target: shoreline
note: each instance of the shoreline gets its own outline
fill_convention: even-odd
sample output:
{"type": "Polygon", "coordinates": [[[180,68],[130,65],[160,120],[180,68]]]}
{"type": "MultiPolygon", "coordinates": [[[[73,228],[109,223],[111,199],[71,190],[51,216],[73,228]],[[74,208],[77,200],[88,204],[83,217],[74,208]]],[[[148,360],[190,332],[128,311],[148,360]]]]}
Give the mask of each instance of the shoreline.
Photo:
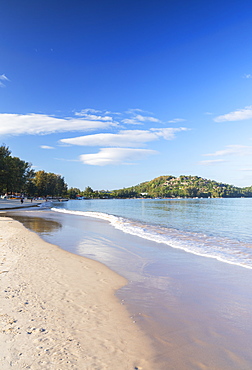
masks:
{"type": "MultiPolygon", "coordinates": [[[[252,305],[251,284],[251,270],[190,254],[128,234],[116,229],[106,221],[85,217],[56,213],[38,208],[37,210],[25,210],[21,212],[3,212],[4,216],[9,216],[40,236],[48,245],[56,245],[69,253],[96,261],[123,277],[122,289],[116,290],[116,295],[127,310],[126,315],[136,322],[135,326],[141,330],[154,352],[145,354],[146,366],[136,365],[132,368],[153,369],[211,369],[219,370],[242,369],[251,370],[252,357],[249,345],[252,337],[252,326],[249,321],[252,305]],[[124,285],[126,277],[128,284],[124,285]]],[[[86,367],[92,370],[105,367],[86,367]]]]}
{"type": "Polygon", "coordinates": [[[6,216],[0,219],[1,227],[0,231],[1,255],[0,271],[1,291],[1,308],[0,312],[2,324],[0,333],[1,343],[0,367],[4,370],[9,368],[18,369],[22,368],[41,369],[117,369],[141,369],[150,370],[156,367],[152,362],[154,354],[150,341],[140,329],[130,318],[128,312],[115,295],[115,291],[126,284],[127,280],[100,263],[71,253],[44,241],[36,234],[28,230],[20,223],[6,216]]]}
{"type": "Polygon", "coordinates": [[[23,204],[19,199],[0,199],[0,211],[12,210],[26,208],[38,207],[42,205],[42,204],[46,202],[43,200],[34,200],[31,202],[30,200],[26,199],[23,200],[23,204]]]}

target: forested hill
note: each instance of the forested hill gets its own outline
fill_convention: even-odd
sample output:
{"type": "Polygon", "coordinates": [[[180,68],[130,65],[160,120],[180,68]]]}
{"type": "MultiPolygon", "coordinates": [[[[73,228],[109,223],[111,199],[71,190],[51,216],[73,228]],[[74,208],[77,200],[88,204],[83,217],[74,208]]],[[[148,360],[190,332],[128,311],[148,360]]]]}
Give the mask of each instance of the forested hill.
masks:
{"type": "Polygon", "coordinates": [[[115,197],[127,198],[130,197],[201,197],[205,198],[212,197],[214,198],[219,197],[252,197],[252,187],[242,188],[206,179],[196,176],[187,176],[181,175],[180,177],[168,176],[161,176],[154,179],[129,188],[119,189],[112,192],[115,197]]]}

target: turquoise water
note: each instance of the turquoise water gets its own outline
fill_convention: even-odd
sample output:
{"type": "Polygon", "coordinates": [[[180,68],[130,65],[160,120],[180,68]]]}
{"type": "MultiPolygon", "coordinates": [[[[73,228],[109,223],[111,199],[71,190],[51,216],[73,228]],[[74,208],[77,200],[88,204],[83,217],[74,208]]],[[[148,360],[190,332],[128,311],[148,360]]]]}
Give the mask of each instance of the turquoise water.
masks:
{"type": "Polygon", "coordinates": [[[252,240],[251,236],[252,214],[252,199],[248,198],[228,199],[222,199],[154,199],[82,200],[75,200],[55,204],[52,210],[56,212],[62,212],[77,215],[81,217],[91,217],[106,220],[114,227],[126,233],[182,250],[208,258],[213,258],[226,263],[237,265],[252,269],[252,240]]]}

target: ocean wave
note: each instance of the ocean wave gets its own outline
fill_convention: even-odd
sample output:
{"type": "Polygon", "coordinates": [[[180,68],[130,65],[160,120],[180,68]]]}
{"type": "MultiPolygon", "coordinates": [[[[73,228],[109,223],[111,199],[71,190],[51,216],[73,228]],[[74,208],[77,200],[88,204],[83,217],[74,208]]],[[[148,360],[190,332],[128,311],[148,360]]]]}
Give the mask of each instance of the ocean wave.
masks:
{"type": "Polygon", "coordinates": [[[101,219],[107,221],[115,228],[125,233],[146,239],[160,244],[161,243],[173,248],[179,249],[200,256],[215,259],[222,262],[239,266],[245,268],[252,269],[252,246],[248,244],[234,240],[222,237],[215,237],[199,233],[178,230],[173,228],[168,228],[160,226],[148,224],[109,214],[100,212],[78,211],[59,208],[54,207],[50,210],[57,212],[101,219]]]}

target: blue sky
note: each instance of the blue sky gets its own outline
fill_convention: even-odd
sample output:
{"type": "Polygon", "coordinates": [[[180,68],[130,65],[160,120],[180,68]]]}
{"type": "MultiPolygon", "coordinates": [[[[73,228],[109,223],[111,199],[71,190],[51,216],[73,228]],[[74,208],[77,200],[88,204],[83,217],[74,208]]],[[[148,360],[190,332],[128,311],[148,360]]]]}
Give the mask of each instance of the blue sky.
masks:
{"type": "Polygon", "coordinates": [[[101,189],[109,190],[134,185],[161,175],[196,175],[239,186],[252,186],[252,5],[250,1],[189,1],[171,0],[141,1],[81,0],[63,1],[25,1],[10,0],[1,3],[0,44],[0,141],[10,147],[12,154],[32,163],[35,170],[44,170],[62,175],[70,187],[101,189]]]}

